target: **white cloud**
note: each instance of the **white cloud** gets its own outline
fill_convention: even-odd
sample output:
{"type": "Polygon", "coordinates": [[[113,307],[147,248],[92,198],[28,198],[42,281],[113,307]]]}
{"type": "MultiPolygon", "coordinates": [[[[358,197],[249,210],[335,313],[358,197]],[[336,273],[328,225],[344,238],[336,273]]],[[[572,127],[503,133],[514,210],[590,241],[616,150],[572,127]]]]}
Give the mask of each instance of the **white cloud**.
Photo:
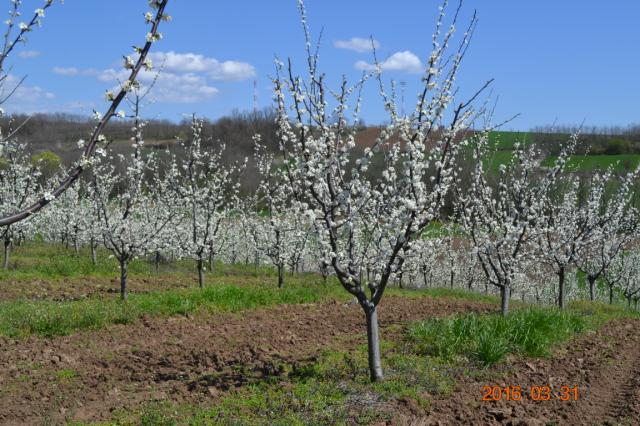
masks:
{"type": "Polygon", "coordinates": [[[3,99],[13,91],[10,97],[8,98],[3,106],[8,110],[27,112],[41,111],[45,108],[44,104],[56,98],[55,94],[44,89],[39,86],[31,86],[24,83],[20,84],[21,79],[13,75],[9,74],[3,82],[0,97],[3,99]]]}
{"type": "Polygon", "coordinates": [[[217,68],[210,72],[209,75],[213,80],[226,81],[243,81],[252,78],[256,76],[255,68],[250,63],[235,61],[226,61],[219,64],[217,68]]]}
{"type": "MultiPolygon", "coordinates": [[[[138,79],[143,86],[149,86],[155,79],[158,71],[162,67],[161,71],[150,96],[158,102],[193,103],[212,99],[219,93],[219,89],[211,85],[209,81],[220,81],[229,82],[246,80],[256,75],[255,68],[247,62],[233,61],[221,61],[195,53],[179,53],[171,52],[152,52],[149,56],[155,66],[152,71],[141,70],[138,79]]],[[[118,90],[118,83],[123,82],[130,76],[130,70],[110,68],[104,69],[78,69],[74,67],[66,68],[57,67],[52,70],[58,74],[68,76],[83,76],[92,77],[103,83],[113,85],[112,91],[118,90]]]]}
{"type": "MultiPolygon", "coordinates": [[[[424,71],[424,66],[419,58],[413,53],[409,51],[404,51],[400,52],[396,52],[380,64],[382,71],[400,71],[410,73],[419,73],[424,71]]],[[[359,61],[355,63],[355,68],[360,70],[373,71],[376,69],[375,64],[371,64],[365,61],[359,61]]]]}
{"type": "Polygon", "coordinates": [[[240,81],[249,79],[255,77],[256,73],[255,68],[250,64],[246,62],[236,61],[227,61],[221,62],[216,59],[193,53],[177,53],[173,51],[167,52],[152,52],[149,56],[157,67],[163,65],[163,69],[170,72],[183,73],[187,72],[206,73],[212,80],[219,81],[240,81]]]}
{"type": "MultiPolygon", "coordinates": [[[[159,75],[150,95],[155,101],[160,102],[193,103],[212,99],[220,91],[214,87],[209,85],[205,77],[195,73],[184,73],[180,74],[171,72],[163,71],[159,75]]],[[[88,69],[80,72],[81,74],[94,77],[101,82],[110,84],[114,84],[112,91],[120,90],[116,83],[125,81],[129,76],[129,71],[123,69],[117,70],[111,68],[103,70],[88,69]]],[[[142,69],[137,77],[143,87],[148,87],[156,79],[157,71],[147,71],[142,69]]]]}
{"type": "Polygon", "coordinates": [[[335,48],[350,50],[360,53],[371,52],[375,49],[373,48],[378,49],[380,47],[380,43],[376,40],[371,41],[371,39],[362,38],[354,37],[349,40],[338,40],[333,43],[335,48]]]}
{"type": "Polygon", "coordinates": [[[34,58],[40,56],[41,52],[40,51],[32,50],[26,50],[24,51],[20,51],[18,54],[19,57],[25,59],[29,59],[34,58]]]}
{"type": "Polygon", "coordinates": [[[80,70],[74,67],[70,67],[66,68],[62,67],[55,67],[51,70],[56,74],[66,76],[75,76],[80,74],[80,70]]]}

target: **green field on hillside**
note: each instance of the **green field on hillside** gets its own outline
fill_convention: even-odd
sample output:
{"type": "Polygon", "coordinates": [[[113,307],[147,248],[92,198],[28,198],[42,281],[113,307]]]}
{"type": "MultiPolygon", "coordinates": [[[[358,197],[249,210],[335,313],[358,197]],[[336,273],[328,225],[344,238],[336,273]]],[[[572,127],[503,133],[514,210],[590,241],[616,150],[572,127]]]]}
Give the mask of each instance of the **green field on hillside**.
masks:
{"type": "MultiPolygon", "coordinates": [[[[640,163],[640,155],[636,154],[623,154],[621,155],[578,155],[570,157],[567,166],[567,171],[572,171],[589,172],[597,169],[604,170],[611,166],[618,172],[635,169],[640,163]]],[[[550,156],[545,159],[542,165],[547,167],[552,165],[558,156],[550,156]]]]}

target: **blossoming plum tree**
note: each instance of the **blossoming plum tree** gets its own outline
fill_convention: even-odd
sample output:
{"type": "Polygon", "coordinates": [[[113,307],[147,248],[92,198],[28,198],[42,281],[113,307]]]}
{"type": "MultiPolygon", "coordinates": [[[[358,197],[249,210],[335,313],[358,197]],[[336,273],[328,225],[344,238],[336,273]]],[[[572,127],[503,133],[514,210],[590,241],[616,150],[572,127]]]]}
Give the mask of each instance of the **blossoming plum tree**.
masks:
{"type": "Polygon", "coordinates": [[[538,231],[537,227],[544,215],[546,195],[562,170],[570,149],[564,149],[552,169],[542,177],[538,172],[540,153],[534,148],[515,147],[514,154],[509,163],[499,165],[495,189],[489,182],[489,177],[492,173],[483,159],[488,158],[487,132],[477,138],[473,144],[475,164],[469,189],[465,192],[459,190],[458,203],[459,216],[465,230],[470,236],[475,254],[488,281],[500,290],[501,298],[501,310],[503,317],[508,314],[512,287],[516,276],[524,272],[524,263],[537,254],[534,243],[538,231]]]}
{"type": "Polygon", "coordinates": [[[575,258],[578,268],[586,274],[589,285],[590,300],[595,300],[596,294],[596,282],[632,242],[640,225],[640,214],[631,203],[634,192],[633,186],[638,176],[639,170],[633,171],[624,176],[614,194],[607,196],[607,188],[614,179],[613,170],[609,169],[604,173],[596,173],[591,179],[591,183],[588,193],[589,201],[584,207],[586,214],[594,218],[599,218],[596,222],[595,236],[590,243],[577,251],[575,258]]]}
{"type": "Polygon", "coordinates": [[[278,60],[274,82],[278,116],[277,120],[284,170],[294,195],[307,210],[307,215],[320,225],[319,239],[326,247],[330,263],[343,287],[357,299],[365,314],[367,326],[369,369],[372,382],[383,378],[380,355],[377,307],[393,274],[402,270],[404,257],[399,254],[408,250],[426,227],[437,218],[455,175],[455,154],[458,148],[459,137],[475,116],[472,104],[478,93],[447,111],[454,101],[456,77],[476,23],[475,15],[450,58],[446,53],[453,38],[458,15],[456,11],[447,30],[441,31],[444,24],[444,7],[439,15],[426,70],[422,78],[423,88],[418,95],[415,111],[407,116],[398,115],[394,97],[385,92],[380,64],[372,75],[377,78],[384,106],[389,115],[390,123],[381,133],[374,146],[360,155],[355,148],[355,127],[346,115],[350,105],[354,111],[353,123],[357,123],[360,106],[360,90],[368,76],[352,87],[344,79],[336,92],[328,89],[325,76],[318,70],[318,55],[312,51],[304,7],[301,0],[299,4],[306,38],[308,75],[305,79],[295,76],[291,62],[287,68],[278,60]],[[383,159],[381,174],[372,176],[367,170],[374,156],[383,159]],[[372,268],[367,280],[367,267],[372,268]]]}
{"type": "MultiPolygon", "coordinates": [[[[91,160],[98,147],[98,144],[105,140],[103,133],[107,124],[112,117],[119,114],[118,107],[127,94],[134,88],[139,86],[137,78],[141,68],[151,68],[151,62],[147,60],[147,56],[153,44],[161,39],[163,35],[158,31],[161,21],[169,21],[171,17],[164,12],[169,0],[149,0],[148,3],[152,10],[145,14],[145,22],[151,26],[145,38],[145,44],[141,47],[134,46],[135,59],[129,56],[125,58],[124,68],[130,71],[129,77],[121,85],[116,94],[112,93],[107,97],[110,103],[104,114],[94,112],[97,123],[87,143],[82,145],[83,151],[81,157],[69,170],[64,178],[54,185],[52,189],[45,194],[35,198],[29,204],[21,206],[15,210],[0,212],[0,227],[4,227],[25,219],[43,208],[75,183],[85,169],[91,165],[91,160]]],[[[19,24],[19,32],[15,39],[11,39],[12,30],[15,24],[15,18],[20,15],[19,11],[21,0],[11,0],[13,7],[8,24],[8,29],[5,36],[5,46],[0,56],[0,83],[6,81],[6,76],[3,72],[4,61],[18,42],[24,41],[25,33],[32,30],[34,26],[39,25],[46,9],[53,5],[53,0],[46,0],[42,8],[36,9],[34,16],[30,22],[19,24]]]]}
{"type": "Polygon", "coordinates": [[[177,205],[178,198],[173,189],[173,183],[178,179],[175,168],[168,168],[161,174],[158,158],[152,153],[142,153],[144,143],[142,132],[144,124],[139,118],[138,101],[134,111],[134,122],[133,151],[128,158],[123,155],[94,162],[92,173],[92,197],[96,205],[104,245],[117,258],[120,268],[120,296],[124,301],[127,297],[127,288],[128,266],[131,261],[142,254],[156,251],[164,245],[162,238],[164,229],[173,223],[177,223],[180,211],[177,205]],[[117,169],[117,160],[125,168],[123,172],[117,169]]]}
{"type": "Polygon", "coordinates": [[[222,160],[224,145],[214,150],[207,150],[202,145],[202,136],[203,122],[194,117],[192,121],[192,139],[188,142],[182,142],[187,154],[177,167],[176,173],[180,172],[181,178],[175,189],[185,208],[184,217],[188,224],[187,229],[175,233],[174,237],[180,246],[182,253],[196,261],[199,286],[203,288],[204,280],[205,261],[208,255],[211,259],[214,254],[215,241],[222,233],[223,221],[229,218],[229,212],[238,196],[239,184],[238,174],[243,167],[239,165],[226,166],[222,160]]]}

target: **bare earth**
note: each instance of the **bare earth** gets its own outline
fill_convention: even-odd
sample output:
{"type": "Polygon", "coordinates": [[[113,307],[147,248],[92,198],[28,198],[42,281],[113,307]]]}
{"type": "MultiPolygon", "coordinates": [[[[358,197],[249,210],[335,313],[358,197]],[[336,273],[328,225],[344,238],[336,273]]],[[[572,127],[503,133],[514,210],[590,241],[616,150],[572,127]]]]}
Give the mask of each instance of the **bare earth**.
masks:
{"type": "MultiPolygon", "coordinates": [[[[146,318],[137,323],[48,340],[33,337],[22,342],[0,337],[0,424],[25,424],[60,423],[70,420],[107,420],[115,409],[135,409],[145,402],[156,400],[211,406],[229,389],[276,374],[281,365],[310,362],[326,348],[348,349],[365,343],[363,314],[357,305],[333,302],[310,305],[284,306],[235,314],[219,314],[203,317],[146,318]],[[71,378],[64,374],[72,370],[71,378]]],[[[602,424],[610,419],[637,425],[640,418],[640,320],[620,320],[608,324],[600,330],[571,342],[552,359],[521,360],[513,357],[501,383],[485,383],[460,375],[455,393],[440,400],[436,395],[428,412],[409,402],[397,404],[394,424],[508,424],[537,425],[551,420],[562,424],[602,424]],[[551,401],[539,402],[528,400],[494,403],[481,401],[481,388],[485,385],[564,385],[579,386],[582,398],[576,402],[551,401]]],[[[496,310],[492,305],[453,299],[407,298],[388,296],[379,309],[383,339],[392,333],[388,326],[459,312],[496,310]]]]}

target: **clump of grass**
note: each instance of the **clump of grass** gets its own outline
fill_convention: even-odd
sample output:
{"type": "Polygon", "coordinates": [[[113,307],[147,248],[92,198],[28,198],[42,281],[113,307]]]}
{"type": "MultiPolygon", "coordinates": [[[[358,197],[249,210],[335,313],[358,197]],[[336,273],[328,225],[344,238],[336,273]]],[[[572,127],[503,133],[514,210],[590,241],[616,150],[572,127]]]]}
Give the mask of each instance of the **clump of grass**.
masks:
{"type": "Polygon", "coordinates": [[[76,377],[77,375],[76,371],[71,369],[63,369],[56,372],[56,374],[57,378],[62,381],[69,381],[76,377]]]}
{"type": "Polygon", "coordinates": [[[556,309],[540,308],[529,308],[514,311],[507,318],[497,315],[479,315],[475,314],[457,315],[449,318],[424,320],[410,327],[408,331],[408,339],[415,347],[418,353],[441,358],[450,362],[462,357],[475,361],[484,366],[489,366],[501,361],[510,353],[520,353],[527,356],[547,356],[552,346],[571,337],[590,326],[590,322],[585,316],[575,312],[564,312],[556,309]]]}
{"type": "Polygon", "coordinates": [[[16,301],[0,303],[0,334],[11,337],[20,338],[32,335],[47,337],[67,335],[77,331],[102,328],[110,324],[130,324],[145,315],[156,316],[184,315],[189,313],[206,312],[234,312],[242,310],[285,304],[313,303],[334,298],[345,298],[343,292],[335,285],[294,284],[280,289],[267,285],[248,285],[238,286],[222,284],[200,289],[177,289],[130,295],[128,301],[124,303],[116,299],[107,300],[91,299],[59,302],[53,301],[16,301]]]}

